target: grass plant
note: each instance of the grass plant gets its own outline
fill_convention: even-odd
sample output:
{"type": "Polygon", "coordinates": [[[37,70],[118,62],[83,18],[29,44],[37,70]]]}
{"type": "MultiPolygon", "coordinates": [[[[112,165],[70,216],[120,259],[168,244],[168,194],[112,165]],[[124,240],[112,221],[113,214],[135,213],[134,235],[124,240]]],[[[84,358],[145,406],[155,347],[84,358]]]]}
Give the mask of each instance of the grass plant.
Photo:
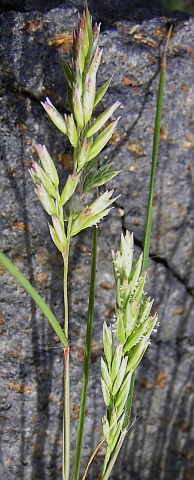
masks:
{"type": "MultiPolygon", "coordinates": [[[[98,46],[100,30],[100,25],[92,25],[92,19],[86,4],[82,16],[78,18],[78,27],[74,30],[69,64],[62,57],[61,61],[67,84],[70,114],[62,117],[48,98],[42,104],[47,114],[58,129],[67,136],[72,147],[74,163],[73,171],[69,175],[62,192],[59,188],[59,177],[53,160],[45,146],[38,144],[36,148],[40,163],[33,160],[30,172],[36,195],[50,218],[49,229],[53,242],[63,257],[64,315],[64,328],[60,326],[58,320],[29,282],[5,255],[0,251],[0,261],[31,296],[50,323],[63,346],[64,368],[63,462],[63,480],[78,480],[80,476],[80,464],[88,384],[94,310],[96,264],[97,260],[97,224],[110,212],[117,197],[113,196],[113,190],[106,189],[106,184],[120,172],[112,171],[110,162],[98,167],[99,155],[115,131],[120,117],[110,119],[120,106],[118,100],[96,117],[94,110],[105,94],[112,79],[108,79],[104,85],[97,87],[96,77],[103,51],[98,46]],[[69,335],[68,276],[69,252],[72,237],[89,227],[93,228],[91,276],[85,349],[80,407],[73,470],[70,466],[70,377],[69,354],[70,350],[69,335]],[[94,199],[89,201],[87,196],[93,192],[94,199]]],[[[110,326],[104,321],[103,330],[103,344],[104,354],[101,360],[101,376],[102,394],[106,412],[102,419],[102,427],[103,437],[96,449],[105,441],[106,449],[100,480],[107,480],[110,476],[113,467],[130,425],[130,416],[134,387],[135,371],[149,345],[151,334],[157,324],[157,315],[151,315],[153,301],[145,295],[145,287],[148,264],[151,227],[153,192],[159,137],[164,83],[166,48],[165,50],[161,70],[154,139],[152,165],[144,250],[135,264],[133,264],[133,253],[134,247],[133,234],[128,232],[121,233],[120,249],[112,254],[116,296],[115,305],[115,317],[110,326]]],[[[83,474],[84,479],[92,459],[93,454],[83,474]]]]}

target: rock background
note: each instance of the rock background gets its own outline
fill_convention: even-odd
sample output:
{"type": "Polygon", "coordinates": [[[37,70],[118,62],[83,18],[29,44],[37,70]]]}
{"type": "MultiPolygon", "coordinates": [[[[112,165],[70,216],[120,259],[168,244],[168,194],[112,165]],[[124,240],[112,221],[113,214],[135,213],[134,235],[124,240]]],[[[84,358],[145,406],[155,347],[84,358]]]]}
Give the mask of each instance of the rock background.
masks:
{"type": "MultiPolygon", "coordinates": [[[[155,298],[154,308],[159,312],[160,327],[137,373],[132,417],[135,421],[128,435],[112,477],[121,480],[193,480],[194,462],[194,396],[193,369],[194,347],[194,284],[193,265],[194,174],[193,157],[194,136],[193,101],[193,20],[187,15],[172,13],[159,2],[106,0],[102,2],[92,0],[89,6],[95,21],[102,21],[101,45],[104,49],[103,60],[98,79],[100,85],[114,72],[110,89],[103,101],[103,107],[118,99],[122,104],[122,115],[117,134],[103,153],[102,160],[108,158],[123,172],[111,184],[122,195],[108,218],[99,226],[99,242],[96,304],[91,373],[83,454],[83,467],[101,435],[101,417],[104,412],[100,387],[99,361],[102,350],[101,332],[103,319],[111,320],[114,309],[114,293],[110,249],[117,247],[121,229],[126,228],[134,231],[137,254],[143,243],[156,101],[159,76],[159,62],[167,21],[174,19],[174,35],[168,50],[166,83],[160,145],[155,190],[148,293],[155,298]]],[[[34,194],[28,171],[36,142],[45,143],[56,161],[63,185],[71,160],[71,150],[62,134],[55,130],[39,103],[48,95],[62,113],[66,111],[66,89],[57,50],[67,51],[72,30],[77,20],[77,11],[82,12],[82,4],[79,0],[70,2],[50,0],[2,1],[0,3],[1,21],[1,197],[0,247],[36,286],[62,323],[62,262],[48,235],[46,217],[34,194]]],[[[62,351],[46,321],[22,289],[1,266],[0,268],[1,398],[1,454],[0,477],[5,480],[57,480],[61,479],[62,371],[62,351]]],[[[69,281],[70,289],[71,319],[70,323],[72,406],[72,448],[74,444],[78,411],[87,307],[84,303],[88,293],[91,250],[91,230],[82,233],[73,243],[69,281]]],[[[88,479],[99,478],[102,449],[89,470],[88,479]]]]}

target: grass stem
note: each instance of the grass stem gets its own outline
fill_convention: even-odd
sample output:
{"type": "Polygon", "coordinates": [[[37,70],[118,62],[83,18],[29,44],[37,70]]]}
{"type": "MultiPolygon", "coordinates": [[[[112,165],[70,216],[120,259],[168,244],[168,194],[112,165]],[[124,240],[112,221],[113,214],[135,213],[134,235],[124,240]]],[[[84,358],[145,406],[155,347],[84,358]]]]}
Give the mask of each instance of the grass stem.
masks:
{"type": "MultiPolygon", "coordinates": [[[[64,350],[64,369],[63,373],[64,387],[64,400],[63,423],[63,480],[69,480],[70,468],[70,384],[69,361],[69,344],[64,350]]],[[[64,265],[64,285],[63,283],[64,291],[64,331],[68,339],[68,324],[69,320],[68,303],[68,270],[69,256],[70,238],[68,238],[66,247],[65,251],[63,255],[64,265]]]]}
{"type": "MultiPolygon", "coordinates": [[[[165,75],[166,69],[166,52],[172,29],[171,27],[168,33],[164,51],[162,58],[161,64],[159,85],[158,90],[156,112],[154,133],[152,155],[152,160],[150,180],[149,193],[148,202],[146,223],[144,245],[142,271],[147,270],[148,268],[149,257],[150,243],[151,234],[152,218],[153,196],[155,176],[157,160],[159,143],[162,112],[163,99],[164,93],[165,75]]],[[[125,409],[124,429],[129,427],[131,411],[134,389],[135,376],[135,372],[133,372],[130,389],[125,409]]]]}
{"type": "Polygon", "coordinates": [[[127,432],[127,429],[124,429],[121,434],[111,457],[110,462],[109,462],[106,470],[102,476],[100,480],[108,480],[115,463],[121,448],[127,432]]]}
{"type": "Polygon", "coordinates": [[[79,416],[76,442],[75,455],[73,474],[72,480],[78,480],[79,476],[82,442],[83,437],[85,414],[88,384],[90,361],[92,334],[94,307],[95,282],[96,272],[97,243],[97,228],[95,225],[93,228],[92,261],[91,264],[91,274],[90,289],[88,311],[87,327],[86,338],[86,342],[84,360],[83,374],[82,381],[82,389],[81,394],[79,416]]]}
{"type": "Polygon", "coordinates": [[[172,30],[172,25],[168,32],[164,51],[161,62],[160,77],[158,90],[155,123],[153,142],[152,155],[152,160],[150,180],[149,193],[147,212],[146,224],[145,233],[144,243],[143,260],[142,270],[148,270],[149,255],[150,245],[151,232],[152,218],[153,196],[155,176],[159,144],[161,123],[162,111],[163,100],[164,94],[165,76],[166,70],[166,53],[168,45],[172,30]]]}
{"type": "Polygon", "coordinates": [[[69,363],[69,346],[65,347],[64,348],[64,403],[63,426],[63,480],[69,480],[70,468],[70,386],[69,363]]]}

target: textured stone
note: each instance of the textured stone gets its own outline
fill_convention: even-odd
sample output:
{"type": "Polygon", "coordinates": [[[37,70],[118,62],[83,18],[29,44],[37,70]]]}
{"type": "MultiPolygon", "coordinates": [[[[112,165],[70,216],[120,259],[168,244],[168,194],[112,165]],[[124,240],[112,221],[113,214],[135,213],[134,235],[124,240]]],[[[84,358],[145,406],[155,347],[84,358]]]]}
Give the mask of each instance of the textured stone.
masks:
{"type": "MultiPolygon", "coordinates": [[[[122,103],[121,117],[117,134],[102,154],[102,161],[108,157],[122,173],[110,183],[121,195],[115,208],[99,227],[99,233],[97,285],[91,371],[83,452],[83,468],[101,436],[101,417],[104,412],[100,387],[99,363],[102,350],[102,325],[104,318],[112,320],[114,312],[114,287],[110,250],[118,245],[120,232],[124,227],[133,230],[138,254],[143,244],[156,102],[159,76],[159,62],[167,21],[173,16],[175,23],[174,35],[167,53],[167,70],[161,136],[155,188],[151,253],[147,291],[155,299],[154,308],[159,312],[160,326],[137,373],[132,418],[133,422],[112,477],[122,480],[192,480],[194,467],[193,446],[193,387],[194,329],[193,220],[194,216],[193,191],[193,125],[193,21],[186,15],[171,13],[158,2],[90,1],[90,9],[95,21],[103,21],[100,43],[103,48],[103,62],[98,75],[99,85],[114,73],[111,86],[103,102],[103,106],[109,105],[117,99],[122,103]]],[[[77,0],[66,4],[61,1],[3,1],[1,3],[1,183],[1,199],[0,246],[36,286],[62,323],[62,261],[48,235],[46,217],[34,193],[28,171],[36,142],[45,143],[55,160],[63,184],[67,175],[65,170],[71,151],[66,139],[51,123],[39,103],[47,94],[63,114],[67,110],[65,81],[60,66],[58,49],[67,49],[68,39],[77,18],[77,8],[81,12],[81,2],[77,0]],[[57,47],[60,33],[66,42],[57,47]]],[[[0,267],[1,282],[0,299],[2,429],[0,477],[6,480],[48,480],[59,480],[61,475],[62,377],[62,351],[45,319],[19,285],[0,267]]],[[[91,230],[83,232],[72,243],[70,273],[69,277],[72,408],[72,449],[75,439],[81,381],[91,257],[91,230]]],[[[94,461],[88,475],[90,480],[99,478],[102,450],[94,461]]]]}

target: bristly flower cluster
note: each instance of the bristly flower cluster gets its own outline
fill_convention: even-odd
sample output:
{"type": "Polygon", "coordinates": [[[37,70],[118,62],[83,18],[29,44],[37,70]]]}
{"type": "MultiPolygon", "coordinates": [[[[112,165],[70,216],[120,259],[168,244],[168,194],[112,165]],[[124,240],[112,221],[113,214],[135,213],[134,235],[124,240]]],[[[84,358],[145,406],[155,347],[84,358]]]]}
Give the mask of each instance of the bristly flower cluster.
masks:
{"type": "Polygon", "coordinates": [[[77,29],[73,33],[73,39],[70,51],[70,65],[62,57],[61,61],[67,83],[69,108],[71,113],[63,117],[57,110],[48,98],[42,104],[48,115],[59,130],[68,137],[73,149],[74,165],[73,172],[69,176],[61,193],[59,191],[59,181],[54,163],[45,146],[38,145],[37,150],[42,166],[33,161],[30,171],[35,187],[36,192],[44,208],[52,218],[52,223],[49,227],[52,238],[58,249],[63,253],[66,243],[66,238],[75,235],[85,228],[97,224],[109,211],[115,199],[111,198],[113,191],[107,191],[91,204],[79,211],[74,207],[73,197],[79,183],[80,200],[93,189],[103,185],[117,175],[120,171],[110,171],[111,164],[107,164],[98,169],[95,168],[100,154],[116,129],[119,117],[107,124],[107,122],[121,104],[117,101],[106,109],[96,118],[92,120],[94,107],[101,101],[109,86],[110,79],[98,89],[96,85],[96,77],[102,54],[101,50],[98,45],[100,25],[95,24],[92,29],[92,22],[87,5],[85,5],[83,17],[79,17],[77,29]],[[64,209],[70,199],[69,215],[64,209]],[[64,228],[64,222],[67,222],[67,229],[64,228]]]}
{"type": "Polygon", "coordinates": [[[125,237],[122,233],[121,238],[120,250],[112,253],[115,280],[116,284],[116,295],[115,324],[113,329],[104,322],[103,335],[103,342],[105,359],[101,358],[102,386],[102,390],[105,404],[107,408],[107,414],[102,420],[103,432],[106,437],[107,445],[107,449],[104,466],[104,471],[106,470],[111,454],[114,450],[122,431],[123,424],[125,413],[125,408],[129,393],[132,374],[139,364],[150,342],[150,337],[158,319],[157,314],[152,316],[150,314],[153,301],[146,297],[145,290],[146,276],[146,272],[142,272],[142,254],[132,269],[134,244],[133,243],[133,235],[127,231],[125,237]]]}

